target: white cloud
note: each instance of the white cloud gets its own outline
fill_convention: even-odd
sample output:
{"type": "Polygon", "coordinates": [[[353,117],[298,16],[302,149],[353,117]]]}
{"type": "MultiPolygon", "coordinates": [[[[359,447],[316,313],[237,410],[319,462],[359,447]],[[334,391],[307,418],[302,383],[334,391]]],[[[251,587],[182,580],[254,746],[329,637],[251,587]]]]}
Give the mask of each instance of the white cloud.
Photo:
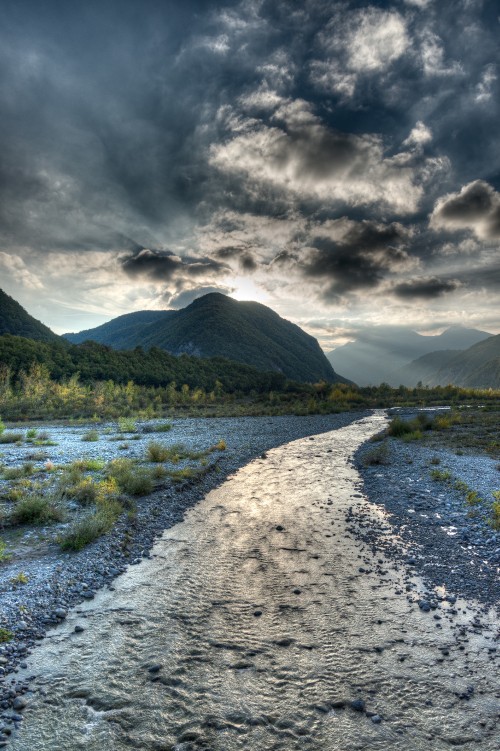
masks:
{"type": "Polygon", "coordinates": [[[19,255],[6,253],[0,250],[0,268],[11,277],[14,282],[21,285],[26,288],[32,290],[43,289],[43,285],[41,281],[26,265],[24,261],[19,255]]]}
{"type": "Polygon", "coordinates": [[[481,79],[476,88],[475,92],[475,101],[479,103],[485,103],[493,99],[493,87],[497,79],[496,66],[492,64],[487,65],[482,74],[481,79]]]}
{"type": "Polygon", "coordinates": [[[312,113],[308,105],[300,100],[288,102],[277,111],[272,119],[280,125],[270,126],[261,123],[250,127],[247,132],[240,132],[224,143],[215,144],[211,147],[210,163],[225,173],[246,176],[251,185],[267,184],[287,193],[290,198],[307,200],[314,199],[325,204],[346,203],[353,206],[380,205],[402,213],[411,213],[417,209],[423,190],[417,183],[418,173],[412,168],[385,157],[382,139],[374,134],[353,135],[330,130],[312,113]]]}
{"type": "Polygon", "coordinates": [[[470,230],[481,240],[500,240],[500,193],[495,191],[493,187],[483,180],[476,180],[466,185],[458,192],[445,195],[437,201],[430,218],[430,225],[432,229],[459,230],[470,230]]]}
{"type": "Polygon", "coordinates": [[[431,129],[426,126],[422,121],[418,121],[402,145],[419,147],[431,141],[433,136],[431,129]]]}

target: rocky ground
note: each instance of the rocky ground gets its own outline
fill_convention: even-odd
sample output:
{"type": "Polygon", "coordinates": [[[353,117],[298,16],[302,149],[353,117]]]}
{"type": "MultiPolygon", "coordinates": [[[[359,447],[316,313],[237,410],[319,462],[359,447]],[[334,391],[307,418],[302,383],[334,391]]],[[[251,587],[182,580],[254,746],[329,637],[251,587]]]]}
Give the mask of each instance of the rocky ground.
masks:
{"type": "Polygon", "coordinates": [[[370,464],[370,458],[380,443],[365,443],[356,454],[355,462],[363,481],[362,490],[371,502],[380,506],[387,512],[386,518],[396,536],[386,534],[385,522],[378,528],[369,509],[353,518],[359,534],[365,541],[382,548],[412,567],[415,573],[422,575],[430,590],[438,588],[458,597],[476,600],[482,607],[498,606],[500,599],[500,532],[491,527],[492,491],[500,489],[500,466],[497,459],[467,449],[449,449],[437,434],[429,441],[413,441],[406,443],[396,438],[386,438],[387,454],[382,464],[370,464]],[[469,491],[475,492],[477,503],[467,503],[466,496],[469,491]]]}

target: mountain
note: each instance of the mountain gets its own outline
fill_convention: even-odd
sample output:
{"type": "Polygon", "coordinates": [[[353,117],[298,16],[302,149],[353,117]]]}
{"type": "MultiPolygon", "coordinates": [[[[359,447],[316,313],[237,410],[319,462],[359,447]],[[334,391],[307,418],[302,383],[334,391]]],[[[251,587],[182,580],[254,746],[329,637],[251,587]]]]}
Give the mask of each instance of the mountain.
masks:
{"type": "Polygon", "coordinates": [[[0,289],[0,335],[9,334],[35,340],[46,342],[51,342],[58,341],[61,339],[46,326],[28,314],[26,310],[16,301],[0,289]]]}
{"type": "Polygon", "coordinates": [[[75,344],[89,338],[118,349],[140,346],[146,349],[157,347],[176,355],[184,353],[201,357],[223,357],[253,366],[259,370],[281,372],[288,378],[303,382],[317,382],[321,380],[346,382],[333,369],[315,338],[309,335],[296,325],[282,318],[267,306],[254,302],[240,302],[219,293],[210,293],[197,299],[185,308],[177,311],[144,311],[128,314],[96,328],[77,334],[69,334],[65,337],[75,344]]]}
{"type": "Polygon", "coordinates": [[[444,367],[458,355],[461,354],[462,350],[439,350],[425,355],[411,362],[400,369],[393,374],[393,381],[410,387],[414,387],[420,382],[424,385],[429,385],[434,381],[437,371],[444,367]]]}
{"type": "Polygon", "coordinates": [[[460,326],[451,327],[438,336],[424,336],[407,327],[399,326],[378,326],[366,328],[361,330],[356,341],[348,343],[328,353],[327,356],[332,365],[350,379],[361,385],[375,385],[385,382],[393,386],[406,385],[406,381],[401,379],[400,372],[402,368],[418,358],[439,350],[463,350],[492,335],[485,332],[460,326]]]}
{"type": "Polygon", "coordinates": [[[500,388],[500,335],[496,335],[478,343],[457,355],[439,368],[431,379],[429,384],[446,384],[450,383],[460,386],[474,388],[500,388]]]}

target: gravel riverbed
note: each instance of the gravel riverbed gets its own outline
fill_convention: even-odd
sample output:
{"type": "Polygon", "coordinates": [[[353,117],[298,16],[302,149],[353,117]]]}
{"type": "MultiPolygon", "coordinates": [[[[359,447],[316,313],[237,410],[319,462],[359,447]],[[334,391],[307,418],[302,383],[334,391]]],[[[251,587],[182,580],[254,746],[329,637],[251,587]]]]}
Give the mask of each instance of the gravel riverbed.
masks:
{"type": "MultiPolygon", "coordinates": [[[[327,416],[196,419],[175,420],[171,433],[152,437],[167,444],[181,441],[195,450],[206,448],[223,438],[228,445],[199,481],[163,487],[139,502],[136,520],[121,519],[112,532],[78,553],[62,553],[54,543],[33,554],[25,540],[17,556],[1,564],[0,595],[0,627],[13,631],[13,640],[0,646],[0,747],[7,745],[10,733],[21,720],[30,681],[17,679],[18,668],[24,668],[25,659],[49,628],[65,620],[69,607],[94,598],[96,591],[106,585],[112,589],[114,578],[128,567],[150,557],[149,551],[162,532],[182,520],[185,512],[240,467],[269,449],[300,438],[344,427],[360,417],[361,412],[327,416]],[[11,581],[20,570],[27,575],[27,584],[15,586],[11,581]]],[[[500,486],[498,462],[486,456],[458,455],[448,451],[390,439],[386,465],[365,465],[366,453],[378,444],[364,444],[352,459],[363,479],[359,489],[371,503],[355,505],[349,512],[348,520],[354,537],[422,577],[429,591],[421,600],[421,610],[434,610],[443,596],[453,604],[455,597],[475,600],[486,610],[499,603],[500,536],[487,525],[481,512],[471,517],[463,496],[451,483],[433,481],[430,472],[436,467],[465,482],[485,499],[500,486]],[[380,508],[380,524],[373,512],[373,504],[380,508]]],[[[57,445],[49,449],[51,461],[62,463],[86,456],[108,460],[124,453],[115,441],[102,440],[84,445],[80,440],[88,426],[47,428],[57,445]]],[[[7,467],[22,463],[24,447],[3,446],[3,460],[7,467]]],[[[153,436],[141,432],[140,440],[130,440],[126,456],[144,457],[145,441],[153,436]]],[[[481,628],[478,620],[470,628],[481,628]]]]}

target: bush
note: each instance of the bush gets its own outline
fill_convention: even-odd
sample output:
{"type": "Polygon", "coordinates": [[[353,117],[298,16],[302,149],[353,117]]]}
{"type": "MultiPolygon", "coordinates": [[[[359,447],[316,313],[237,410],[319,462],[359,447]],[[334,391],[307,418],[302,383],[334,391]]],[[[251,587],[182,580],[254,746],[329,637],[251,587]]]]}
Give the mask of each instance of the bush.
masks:
{"type": "Polygon", "coordinates": [[[410,432],[409,432],[402,435],[401,438],[404,442],[409,442],[413,441],[420,440],[423,438],[423,434],[421,430],[415,430],[410,432]]]}
{"type": "Polygon", "coordinates": [[[448,482],[452,477],[451,473],[447,470],[443,470],[433,469],[430,473],[431,479],[435,481],[448,482]]]}
{"type": "Polygon", "coordinates": [[[154,488],[153,476],[151,472],[144,468],[138,467],[136,463],[128,459],[116,459],[109,463],[107,471],[109,477],[115,480],[120,490],[123,492],[133,496],[141,496],[150,494],[154,488]]]}
{"type": "Polygon", "coordinates": [[[498,531],[500,530],[500,490],[498,491],[493,491],[493,496],[495,500],[492,506],[492,515],[490,520],[490,524],[492,528],[498,531]]]}
{"type": "Polygon", "coordinates": [[[122,510],[121,504],[118,504],[100,509],[75,523],[64,535],[59,538],[59,543],[62,550],[69,551],[76,551],[80,550],[92,542],[110,531],[122,510]]]}
{"type": "Polygon", "coordinates": [[[10,432],[0,432],[0,443],[5,444],[19,443],[23,441],[24,437],[22,433],[10,432]]]}
{"type": "Polygon", "coordinates": [[[3,479],[8,480],[14,480],[18,479],[32,475],[34,471],[34,467],[32,463],[27,462],[20,467],[16,467],[8,468],[3,471],[3,479]]]}
{"type": "Polygon", "coordinates": [[[62,521],[63,517],[62,509],[46,498],[34,493],[23,495],[16,505],[10,516],[11,521],[17,524],[41,524],[62,521]]]}
{"type": "Polygon", "coordinates": [[[161,463],[166,461],[170,459],[172,462],[172,449],[156,441],[151,441],[147,447],[146,453],[146,457],[149,462],[157,463],[161,463]]]}
{"type": "Polygon", "coordinates": [[[99,435],[97,430],[93,429],[83,434],[81,440],[87,442],[94,442],[99,440],[99,435]]]}
{"type": "Polygon", "coordinates": [[[362,462],[365,466],[376,465],[385,465],[389,464],[389,454],[387,442],[384,442],[366,451],[362,457],[362,462]]]}
{"type": "Polygon", "coordinates": [[[0,435],[4,432],[5,428],[5,424],[3,422],[1,418],[0,419],[0,435]]]}
{"type": "Polygon", "coordinates": [[[10,631],[4,628],[0,628],[0,643],[6,643],[11,641],[13,637],[13,633],[10,631]]]}
{"type": "Polygon", "coordinates": [[[130,418],[120,417],[118,420],[118,429],[120,433],[137,433],[137,425],[135,420],[130,418]]]}
{"type": "Polygon", "coordinates": [[[0,562],[3,562],[9,560],[11,556],[6,551],[6,545],[4,541],[0,539],[0,562]]]}
{"type": "Polygon", "coordinates": [[[472,506],[477,505],[481,503],[481,498],[478,493],[478,492],[473,490],[469,490],[466,494],[466,495],[465,499],[467,504],[472,506]]]}
{"type": "Polygon", "coordinates": [[[111,498],[116,498],[118,494],[118,484],[113,478],[97,481],[90,477],[85,477],[74,485],[66,488],[65,495],[76,500],[83,505],[89,505],[102,503],[111,498]]]}

